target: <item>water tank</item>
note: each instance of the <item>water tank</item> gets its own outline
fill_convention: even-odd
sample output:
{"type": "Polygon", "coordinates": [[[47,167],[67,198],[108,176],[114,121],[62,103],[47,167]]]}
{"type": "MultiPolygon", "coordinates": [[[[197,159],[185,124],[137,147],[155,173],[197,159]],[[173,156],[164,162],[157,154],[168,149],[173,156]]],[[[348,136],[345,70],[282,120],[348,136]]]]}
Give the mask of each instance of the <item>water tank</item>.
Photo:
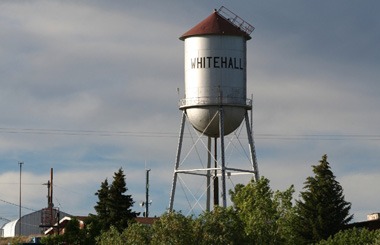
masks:
{"type": "Polygon", "coordinates": [[[208,136],[213,137],[219,137],[219,108],[222,106],[224,114],[224,134],[227,135],[234,131],[241,124],[247,109],[251,109],[251,101],[247,100],[246,91],[246,41],[250,39],[249,33],[242,29],[220,13],[219,10],[215,12],[180,37],[184,41],[185,57],[185,98],[180,101],[180,109],[186,110],[187,115],[190,122],[194,128],[208,136]]]}

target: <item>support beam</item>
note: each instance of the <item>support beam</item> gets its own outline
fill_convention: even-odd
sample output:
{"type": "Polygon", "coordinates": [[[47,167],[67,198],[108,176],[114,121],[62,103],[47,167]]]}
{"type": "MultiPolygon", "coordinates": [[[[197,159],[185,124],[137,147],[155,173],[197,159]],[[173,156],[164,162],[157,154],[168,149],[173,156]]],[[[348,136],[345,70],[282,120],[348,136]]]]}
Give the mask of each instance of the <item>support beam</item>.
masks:
{"type": "Polygon", "coordinates": [[[174,173],[173,172],[173,177],[171,193],[169,204],[169,212],[172,212],[173,210],[174,199],[176,186],[177,178],[177,172],[179,165],[181,150],[182,146],[184,129],[186,117],[185,110],[184,110],[182,114],[181,124],[180,128],[179,139],[178,143],[176,159],[174,173]]]}
{"type": "Polygon", "coordinates": [[[213,198],[214,202],[214,206],[219,206],[219,186],[218,173],[217,168],[218,170],[217,157],[217,139],[215,136],[214,141],[214,168],[215,168],[213,180],[214,188],[213,198]]]}
{"type": "MultiPolygon", "coordinates": [[[[245,119],[247,131],[248,138],[250,150],[250,154],[252,166],[252,170],[254,171],[254,181],[258,181],[259,179],[259,173],[258,168],[256,155],[254,143],[253,139],[253,135],[249,122],[248,112],[246,112],[245,115],[245,119]]],[[[252,118],[251,119],[252,121],[252,118]]]]}
{"type": "Polygon", "coordinates": [[[208,137],[207,150],[207,169],[206,182],[207,186],[206,203],[206,211],[210,211],[210,200],[211,192],[210,188],[211,182],[211,170],[210,172],[211,164],[211,137],[208,137]]]}
{"type": "Polygon", "coordinates": [[[222,177],[221,175],[222,181],[222,203],[224,208],[228,207],[227,206],[226,184],[226,177],[225,160],[225,156],[224,137],[224,111],[223,106],[220,106],[219,111],[219,126],[220,142],[221,148],[220,146],[221,156],[221,171],[222,177]]]}

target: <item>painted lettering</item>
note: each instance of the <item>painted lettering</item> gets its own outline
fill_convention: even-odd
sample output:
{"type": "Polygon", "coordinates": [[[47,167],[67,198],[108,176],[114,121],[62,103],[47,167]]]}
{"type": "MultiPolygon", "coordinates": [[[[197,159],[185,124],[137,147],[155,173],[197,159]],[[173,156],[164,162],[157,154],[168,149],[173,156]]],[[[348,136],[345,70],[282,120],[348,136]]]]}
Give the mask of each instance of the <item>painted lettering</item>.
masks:
{"type": "Polygon", "coordinates": [[[197,61],[197,68],[203,68],[202,65],[202,58],[201,57],[199,58],[198,56],[197,61]]]}
{"type": "Polygon", "coordinates": [[[191,68],[194,69],[195,68],[196,60],[197,59],[191,59],[191,68]]]}
{"type": "Polygon", "coordinates": [[[215,57],[214,58],[214,68],[220,68],[219,63],[219,58],[221,58],[217,56],[215,57]]]}
{"type": "Polygon", "coordinates": [[[212,67],[211,66],[211,61],[212,57],[208,56],[207,58],[206,56],[208,63],[207,69],[208,68],[212,67]]]}
{"type": "Polygon", "coordinates": [[[233,64],[231,56],[229,59],[229,63],[228,68],[233,68],[233,64]]]}
{"type": "Polygon", "coordinates": [[[227,68],[227,57],[221,57],[221,68],[227,68]]]}
{"type": "Polygon", "coordinates": [[[190,58],[190,65],[191,69],[216,68],[222,68],[235,69],[244,70],[244,64],[242,60],[242,58],[223,56],[206,56],[202,57],[190,58]]]}

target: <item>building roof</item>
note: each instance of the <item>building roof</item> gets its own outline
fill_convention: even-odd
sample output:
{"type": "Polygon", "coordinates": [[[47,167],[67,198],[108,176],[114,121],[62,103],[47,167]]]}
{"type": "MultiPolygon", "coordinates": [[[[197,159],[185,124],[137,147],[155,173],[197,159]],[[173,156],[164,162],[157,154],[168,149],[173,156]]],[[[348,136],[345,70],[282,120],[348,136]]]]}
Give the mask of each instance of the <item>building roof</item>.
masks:
{"type": "Polygon", "coordinates": [[[136,221],[141,224],[147,225],[151,225],[156,221],[160,219],[157,217],[136,217],[136,221]]]}
{"type": "Polygon", "coordinates": [[[380,219],[375,219],[377,220],[370,220],[359,222],[349,224],[345,226],[345,229],[349,229],[354,227],[359,228],[367,228],[369,230],[379,230],[380,228],[380,219]]]}
{"type": "Polygon", "coordinates": [[[2,231],[3,232],[2,237],[14,237],[16,235],[15,232],[16,228],[16,224],[18,224],[18,219],[11,221],[5,224],[1,227],[2,231]]]}
{"type": "MultiPolygon", "coordinates": [[[[35,234],[40,234],[43,229],[41,226],[42,217],[45,209],[43,209],[25,215],[21,217],[21,228],[20,225],[20,219],[17,219],[9,222],[3,225],[0,229],[0,237],[13,237],[20,234],[20,227],[21,229],[21,235],[26,236],[32,235],[35,234]]],[[[70,215],[64,212],[60,211],[60,214],[64,216],[70,216],[70,215]]]]}
{"type": "MultiPolygon", "coordinates": [[[[59,232],[62,234],[64,233],[64,229],[66,226],[68,222],[72,220],[72,217],[68,216],[66,216],[59,220],[59,223],[55,223],[54,226],[49,228],[45,231],[44,232],[45,235],[52,234],[54,234],[56,228],[60,228],[59,232]]],[[[79,223],[79,225],[82,229],[84,225],[84,222],[76,217],[79,223]]]]}
{"type": "Polygon", "coordinates": [[[220,35],[239,36],[243,36],[247,40],[251,39],[250,35],[223,17],[215,10],[212,14],[192,28],[188,31],[183,34],[179,39],[182,40],[192,36],[211,35],[220,35]]]}

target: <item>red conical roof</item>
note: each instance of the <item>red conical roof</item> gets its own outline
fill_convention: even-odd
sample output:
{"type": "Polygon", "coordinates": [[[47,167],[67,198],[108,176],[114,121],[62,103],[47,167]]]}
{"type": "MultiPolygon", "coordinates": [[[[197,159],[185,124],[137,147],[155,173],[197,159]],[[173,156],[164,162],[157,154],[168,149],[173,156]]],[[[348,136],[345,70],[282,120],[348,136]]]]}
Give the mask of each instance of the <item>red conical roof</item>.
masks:
{"type": "Polygon", "coordinates": [[[224,18],[215,11],[209,16],[191,29],[182,35],[179,39],[182,40],[186,39],[187,37],[203,35],[222,35],[239,36],[243,36],[247,40],[251,39],[250,35],[243,31],[238,27],[234,25],[230,22],[224,18]]]}

